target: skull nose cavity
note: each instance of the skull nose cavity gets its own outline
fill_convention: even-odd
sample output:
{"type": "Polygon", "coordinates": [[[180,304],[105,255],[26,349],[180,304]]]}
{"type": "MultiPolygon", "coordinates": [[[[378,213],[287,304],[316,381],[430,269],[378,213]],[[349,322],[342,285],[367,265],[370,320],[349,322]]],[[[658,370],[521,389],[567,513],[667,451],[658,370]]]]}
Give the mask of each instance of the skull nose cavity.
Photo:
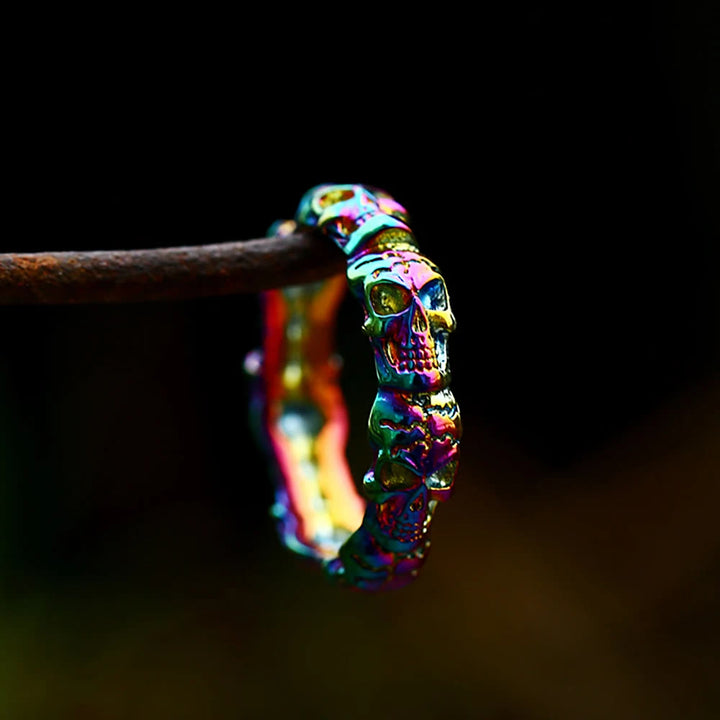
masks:
{"type": "Polygon", "coordinates": [[[416,302],[412,314],[411,327],[413,332],[418,333],[425,333],[428,329],[428,321],[422,305],[418,302],[416,302]]]}

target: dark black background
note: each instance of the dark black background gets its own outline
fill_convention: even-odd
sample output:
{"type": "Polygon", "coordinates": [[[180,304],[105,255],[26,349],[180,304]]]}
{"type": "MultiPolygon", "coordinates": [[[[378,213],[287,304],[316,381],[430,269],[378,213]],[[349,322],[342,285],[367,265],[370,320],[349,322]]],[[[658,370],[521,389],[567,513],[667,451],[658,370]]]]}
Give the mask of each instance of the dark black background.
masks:
{"type": "MultiPolygon", "coordinates": [[[[477,15],[395,17],[381,13],[315,30],[248,20],[202,37],[162,23],[141,39],[133,32],[112,41],[99,28],[80,43],[62,34],[40,59],[27,49],[16,100],[6,111],[16,130],[5,137],[12,164],[3,252],[166,246],[262,237],[272,220],[292,215],[304,190],[320,182],[364,182],[385,188],[407,207],[422,248],[444,271],[459,326],[451,341],[453,385],[466,425],[466,498],[455,545],[486,552],[472,519],[474,493],[489,494],[532,536],[521,516],[565,498],[615,488],[607,507],[648,500],[625,498],[622,483],[602,464],[605,451],[630,436],[622,462],[644,468],[664,448],[633,435],[675,409],[688,436],[710,416],[718,361],[718,71],[711,2],[653,6],[480,9],[477,15]]],[[[390,618],[415,617],[419,633],[430,633],[456,592],[481,615],[486,588],[437,575],[439,589],[407,590],[408,603],[437,603],[442,609],[401,611],[402,599],[368,606],[325,600],[335,592],[280,551],[266,512],[272,496],[263,460],[249,438],[242,357],[260,341],[256,297],[240,296],[121,306],[2,307],[4,570],[8,627],[14,627],[8,657],[20,667],[46,652],[31,637],[40,626],[59,644],[45,664],[47,705],[14,689],[8,707],[42,714],[56,701],[66,717],[143,717],[137,707],[157,707],[146,717],[203,717],[212,696],[218,717],[271,716],[272,683],[247,670],[248,652],[212,638],[247,634],[262,666],[300,669],[293,686],[299,712],[349,718],[341,678],[365,673],[360,660],[333,680],[332,702],[309,690],[335,638],[323,635],[325,624],[358,618],[375,628],[359,658],[379,658],[390,618]],[[178,619],[172,632],[188,632],[210,671],[191,660],[177,669],[171,658],[184,650],[180,639],[158,646],[157,629],[167,614],[178,619]],[[226,677],[221,684],[185,695],[185,673],[226,677]],[[114,621],[84,618],[123,610],[132,640],[124,650],[114,621]],[[136,675],[117,658],[149,649],[155,660],[136,675]],[[79,688],[85,661],[100,668],[94,678],[105,691],[85,695],[79,688]],[[282,605],[288,593],[306,603],[331,603],[299,618],[282,605]],[[261,647],[295,637],[277,656],[261,647]],[[64,608],[54,621],[46,608],[57,601],[64,608]],[[63,676],[64,694],[47,677],[63,676]]],[[[519,633],[489,640],[493,650],[546,665],[544,694],[519,669],[513,685],[513,660],[500,667],[492,692],[468,669],[462,690],[445,685],[424,708],[434,718],[452,694],[454,717],[530,718],[603,717],[596,697],[609,682],[592,649],[545,664],[544,644],[519,633]],[[566,658],[591,668],[572,700],[562,691],[566,658]]],[[[656,641],[668,631],[667,616],[638,638],[645,684],[612,707],[616,717],[639,717],[637,707],[664,707],[665,717],[710,717],[717,698],[702,678],[714,645],[685,647],[687,633],[663,645],[666,663],[656,660],[656,641]],[[694,667],[696,708],[674,716],[684,692],[663,687],[674,664],[694,667]]],[[[358,471],[366,455],[363,425],[374,387],[354,308],[346,308],[339,334],[354,425],[349,454],[358,471]]],[[[716,442],[691,460],[670,461],[668,505],[689,476],[717,480],[716,442]]],[[[638,526],[633,513],[581,553],[578,568],[624,557],[623,534],[638,526]]],[[[654,585],[641,577],[619,601],[629,625],[656,600],[654,585]]],[[[420,716],[419,703],[399,701],[389,683],[369,702],[420,716]]],[[[470,669],[487,648],[471,632],[459,655],[470,669]]],[[[488,534],[509,567],[526,551],[488,534]]],[[[717,573],[692,596],[705,608],[717,597],[717,573]]],[[[632,578],[647,549],[635,549],[620,575],[632,578]]],[[[574,528],[566,506],[546,526],[574,528]]],[[[438,641],[426,653],[447,662],[451,647],[438,641]]],[[[476,577],[481,560],[456,569],[459,577],[476,577]]],[[[675,567],[696,567],[678,550],[675,567]]],[[[624,648],[626,625],[611,640],[624,648]]],[[[598,591],[605,581],[594,575],[587,585],[598,591]]],[[[21,668],[15,688],[31,684],[21,668]]],[[[517,597],[535,595],[519,581],[517,597]]],[[[586,522],[604,524],[600,510],[586,522]]]]}

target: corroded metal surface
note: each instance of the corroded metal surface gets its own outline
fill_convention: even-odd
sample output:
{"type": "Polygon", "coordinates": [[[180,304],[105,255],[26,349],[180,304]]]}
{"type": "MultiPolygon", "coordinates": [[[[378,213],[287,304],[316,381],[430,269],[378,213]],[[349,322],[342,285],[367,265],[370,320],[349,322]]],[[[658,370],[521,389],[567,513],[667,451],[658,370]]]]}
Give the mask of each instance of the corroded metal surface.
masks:
{"type": "Polygon", "coordinates": [[[342,271],[345,265],[343,256],[336,248],[309,232],[298,232],[288,236],[196,246],[130,250],[20,254],[0,254],[0,305],[142,302],[152,300],[167,300],[251,292],[319,280],[342,271]]]}

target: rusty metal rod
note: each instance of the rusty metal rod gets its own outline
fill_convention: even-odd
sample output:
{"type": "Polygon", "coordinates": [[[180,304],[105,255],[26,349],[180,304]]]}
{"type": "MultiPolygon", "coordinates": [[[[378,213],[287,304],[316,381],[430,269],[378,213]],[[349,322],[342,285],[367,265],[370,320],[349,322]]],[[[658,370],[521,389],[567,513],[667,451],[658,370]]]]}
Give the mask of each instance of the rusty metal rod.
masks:
{"type": "Polygon", "coordinates": [[[23,254],[0,254],[0,305],[106,303],[139,302],[258,292],[262,290],[315,281],[343,271],[346,260],[339,250],[325,239],[309,233],[298,233],[282,238],[275,237],[195,246],[115,251],[59,252],[23,254]]]}

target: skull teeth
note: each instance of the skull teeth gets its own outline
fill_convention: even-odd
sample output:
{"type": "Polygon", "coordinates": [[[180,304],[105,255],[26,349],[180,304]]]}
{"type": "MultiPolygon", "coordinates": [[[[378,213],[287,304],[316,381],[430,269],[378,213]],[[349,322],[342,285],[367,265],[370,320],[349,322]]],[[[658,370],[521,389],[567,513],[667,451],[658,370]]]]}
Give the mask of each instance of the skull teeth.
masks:
{"type": "Polygon", "coordinates": [[[426,516],[421,525],[414,525],[397,522],[379,522],[380,526],[383,532],[397,541],[404,543],[416,543],[429,531],[430,518],[426,516]]]}
{"type": "Polygon", "coordinates": [[[438,364],[437,359],[433,351],[426,347],[412,347],[408,348],[388,343],[386,350],[387,357],[391,365],[397,370],[401,372],[408,372],[438,369],[438,364]]]}

